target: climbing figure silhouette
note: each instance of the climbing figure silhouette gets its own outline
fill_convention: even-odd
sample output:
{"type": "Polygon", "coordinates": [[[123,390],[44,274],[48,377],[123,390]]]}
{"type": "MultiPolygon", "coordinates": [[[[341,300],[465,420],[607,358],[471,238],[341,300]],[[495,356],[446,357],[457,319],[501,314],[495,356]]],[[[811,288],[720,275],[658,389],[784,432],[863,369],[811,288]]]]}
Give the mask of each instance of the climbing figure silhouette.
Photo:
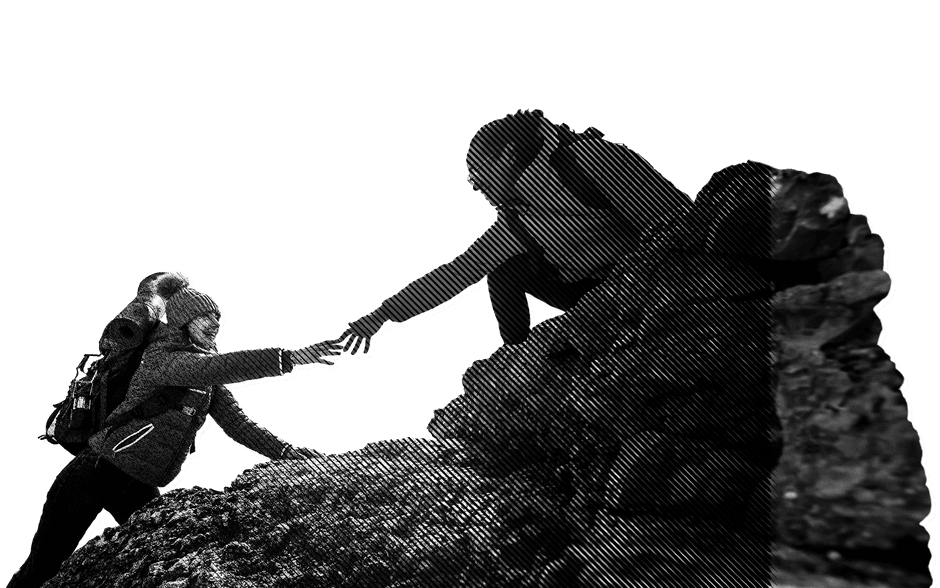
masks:
{"type": "Polygon", "coordinates": [[[642,232],[656,222],[689,208],[691,200],[629,148],[602,139],[603,134],[591,127],[583,133],[574,133],[565,125],[554,125],[539,110],[518,112],[484,125],[473,138],[467,156],[470,184],[497,209],[497,221],[461,255],[414,281],[382,303],[376,310],[349,324],[349,329],[340,336],[346,352],[369,351],[371,339],[387,321],[402,322],[436,307],[486,277],[491,302],[504,344],[520,344],[530,332],[530,317],[526,293],[565,312],[575,306],[584,294],[601,283],[625,254],[636,247],[642,232]]]}

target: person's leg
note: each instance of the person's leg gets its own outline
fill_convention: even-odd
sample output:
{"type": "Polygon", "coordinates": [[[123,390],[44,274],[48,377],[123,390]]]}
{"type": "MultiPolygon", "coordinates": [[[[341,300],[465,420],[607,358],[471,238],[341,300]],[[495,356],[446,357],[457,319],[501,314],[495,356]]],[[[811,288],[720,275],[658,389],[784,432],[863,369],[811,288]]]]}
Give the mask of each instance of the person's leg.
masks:
{"type": "Polygon", "coordinates": [[[99,493],[101,489],[96,455],[87,450],[74,458],[59,474],[49,490],[37,530],[32,542],[30,556],[8,584],[8,588],[38,588],[47,580],[56,574],[63,562],[73,553],[87,530],[102,509],[99,493]]]}
{"type": "Polygon", "coordinates": [[[518,344],[524,342],[530,331],[530,317],[526,293],[553,307],[566,311],[574,307],[585,294],[603,282],[604,278],[588,278],[572,283],[563,282],[544,271],[536,271],[534,262],[528,254],[520,254],[506,261],[489,274],[487,279],[490,297],[503,341],[508,344],[518,344]]]}
{"type": "Polygon", "coordinates": [[[520,254],[504,262],[487,276],[487,282],[491,302],[503,341],[507,344],[518,344],[525,340],[529,332],[530,320],[526,290],[531,284],[532,272],[529,254],[520,254]]]}
{"type": "Polygon", "coordinates": [[[102,467],[104,474],[109,480],[109,487],[111,491],[106,494],[104,500],[104,509],[109,512],[118,524],[123,524],[136,512],[152,500],[160,496],[160,492],[158,488],[143,483],[135,479],[108,462],[102,462],[102,467]]]}
{"type": "Polygon", "coordinates": [[[569,283],[553,280],[542,280],[533,282],[531,288],[527,289],[527,293],[553,307],[565,311],[571,310],[585,294],[603,282],[603,279],[587,278],[577,282],[569,283]]]}

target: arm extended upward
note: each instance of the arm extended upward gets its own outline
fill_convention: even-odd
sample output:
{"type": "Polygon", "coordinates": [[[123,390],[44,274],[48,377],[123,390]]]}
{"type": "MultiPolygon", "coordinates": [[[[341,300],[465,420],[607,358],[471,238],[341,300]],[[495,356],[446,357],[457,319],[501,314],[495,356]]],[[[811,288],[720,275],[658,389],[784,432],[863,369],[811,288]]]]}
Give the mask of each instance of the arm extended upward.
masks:
{"type": "Polygon", "coordinates": [[[487,275],[510,257],[525,252],[525,247],[512,235],[504,224],[497,220],[469,248],[451,261],[434,269],[415,280],[384,301],[375,312],[378,318],[389,320],[401,326],[408,326],[453,305],[469,293],[483,286],[487,275]]]}
{"type": "Polygon", "coordinates": [[[357,358],[368,351],[370,358],[375,350],[374,343],[392,323],[406,327],[435,314],[455,304],[472,292],[486,284],[486,276],[509,258],[526,251],[525,246],[514,237],[505,223],[498,219],[478,239],[452,261],[439,266],[415,280],[387,299],[374,311],[350,323],[348,328],[336,341],[350,356],[358,350],[357,358]]]}

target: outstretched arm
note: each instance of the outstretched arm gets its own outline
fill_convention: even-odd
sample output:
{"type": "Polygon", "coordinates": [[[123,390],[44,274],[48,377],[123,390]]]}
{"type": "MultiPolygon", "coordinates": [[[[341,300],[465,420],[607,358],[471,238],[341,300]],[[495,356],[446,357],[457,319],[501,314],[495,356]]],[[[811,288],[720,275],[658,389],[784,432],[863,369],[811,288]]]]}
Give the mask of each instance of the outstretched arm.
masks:
{"type": "Polygon", "coordinates": [[[500,217],[493,225],[462,254],[452,261],[437,268],[411,283],[396,294],[384,301],[378,309],[350,324],[350,328],[339,339],[347,341],[344,350],[352,349],[354,354],[364,342],[364,352],[368,351],[371,337],[388,321],[401,322],[430,310],[449,300],[473,284],[480,281],[503,262],[525,251],[525,247],[514,237],[504,219],[500,217]]]}
{"type": "Polygon", "coordinates": [[[145,355],[141,365],[148,380],[157,385],[189,387],[202,387],[235,383],[267,377],[279,376],[291,371],[292,365],[289,352],[278,348],[231,352],[214,355],[197,353],[188,350],[176,351],[162,351],[157,355],[151,356],[145,355]]]}
{"type": "Polygon", "coordinates": [[[315,457],[317,453],[310,450],[294,447],[279,438],[247,417],[238,404],[231,392],[223,386],[216,386],[209,413],[227,435],[240,444],[270,459],[300,459],[306,457],[315,457]]]}
{"type": "Polygon", "coordinates": [[[199,387],[228,384],[281,375],[291,372],[294,366],[315,363],[333,365],[326,357],[338,355],[340,348],[338,341],[325,341],[314,345],[293,351],[276,348],[233,352],[218,354],[202,354],[189,351],[161,351],[159,356],[144,356],[143,364],[158,366],[154,369],[143,372],[152,383],[167,386],[199,387]]]}

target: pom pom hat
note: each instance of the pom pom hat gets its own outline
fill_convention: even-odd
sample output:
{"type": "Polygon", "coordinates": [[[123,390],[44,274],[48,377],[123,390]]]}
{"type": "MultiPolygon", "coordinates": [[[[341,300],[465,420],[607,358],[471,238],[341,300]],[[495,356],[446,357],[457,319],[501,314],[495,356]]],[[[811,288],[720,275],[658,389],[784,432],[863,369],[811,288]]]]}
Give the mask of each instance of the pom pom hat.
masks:
{"type": "Polygon", "coordinates": [[[170,273],[161,278],[156,287],[157,293],[166,300],[166,317],[168,326],[175,328],[183,328],[194,319],[205,314],[213,314],[219,319],[221,314],[217,304],[207,295],[188,287],[190,281],[180,274],[170,273]]]}

